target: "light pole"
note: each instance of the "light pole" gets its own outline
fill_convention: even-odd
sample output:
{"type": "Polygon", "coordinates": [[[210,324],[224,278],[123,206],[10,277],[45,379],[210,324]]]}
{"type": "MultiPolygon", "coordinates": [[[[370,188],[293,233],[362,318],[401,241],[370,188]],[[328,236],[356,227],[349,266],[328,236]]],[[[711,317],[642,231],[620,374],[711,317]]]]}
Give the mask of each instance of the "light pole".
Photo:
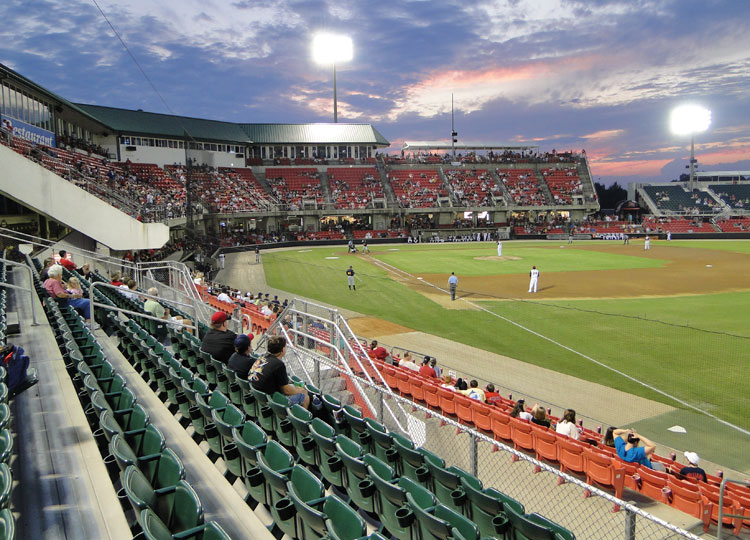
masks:
{"type": "Polygon", "coordinates": [[[325,65],[332,64],[333,68],[333,89],[334,123],[337,123],[337,92],[336,69],[336,63],[350,61],[353,57],[353,46],[351,38],[348,36],[323,33],[314,35],[312,46],[312,52],[314,61],[319,64],[325,65]]]}
{"type": "Polygon", "coordinates": [[[711,111],[699,105],[681,105],[672,110],[670,117],[670,127],[672,132],[677,135],[691,135],[690,173],[689,186],[692,191],[695,187],[695,164],[694,137],[696,133],[700,133],[706,131],[710,125],[711,121],[711,111]]]}

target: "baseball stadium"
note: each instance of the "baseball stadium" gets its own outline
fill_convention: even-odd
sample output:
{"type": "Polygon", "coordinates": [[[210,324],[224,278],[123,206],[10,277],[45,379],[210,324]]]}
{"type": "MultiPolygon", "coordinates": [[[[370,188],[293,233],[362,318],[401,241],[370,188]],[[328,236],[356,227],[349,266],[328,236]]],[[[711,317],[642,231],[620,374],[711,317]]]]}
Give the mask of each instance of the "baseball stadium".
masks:
{"type": "Polygon", "coordinates": [[[695,172],[678,182],[633,183],[616,208],[603,208],[586,153],[497,142],[405,141],[397,151],[372,123],[251,124],[72,102],[0,63],[2,129],[0,133],[0,342],[5,360],[0,377],[0,539],[297,539],[510,540],[750,538],[750,430],[747,363],[750,334],[750,171],[695,172]],[[280,364],[278,379],[262,379],[268,363],[280,364]],[[268,393],[259,381],[279,381],[268,393]]]}

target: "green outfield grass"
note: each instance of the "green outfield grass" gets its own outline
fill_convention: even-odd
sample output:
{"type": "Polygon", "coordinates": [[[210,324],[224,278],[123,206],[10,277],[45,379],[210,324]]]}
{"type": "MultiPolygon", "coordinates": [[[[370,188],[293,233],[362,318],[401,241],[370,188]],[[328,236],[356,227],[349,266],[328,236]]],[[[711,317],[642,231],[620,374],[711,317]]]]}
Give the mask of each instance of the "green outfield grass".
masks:
{"type": "MultiPolygon", "coordinates": [[[[560,301],[494,301],[478,302],[491,312],[514,321],[746,429],[750,429],[750,399],[747,392],[747,354],[750,332],[750,292],[740,293],[640,299],[560,301]]],[[[447,310],[401,283],[391,280],[382,270],[360,258],[343,255],[341,248],[320,248],[304,253],[285,251],[263,255],[267,280],[272,286],[463,343],[673,405],[674,401],[521,329],[487,312],[447,310]],[[347,290],[344,269],[353,264],[358,280],[356,294],[347,290]]],[[[412,274],[455,272],[460,275],[485,275],[498,273],[498,261],[476,261],[474,257],[494,255],[495,243],[469,244],[406,245],[373,249],[373,256],[412,274]]],[[[565,248],[560,250],[558,243],[512,242],[504,244],[504,255],[523,257],[522,261],[503,261],[503,272],[528,273],[529,256],[547,272],[658,266],[666,261],[565,248]]],[[[695,247],[750,253],[750,242],[678,242],[671,242],[670,248],[695,247]]],[[[480,373],[466,373],[484,379],[480,373]]]]}

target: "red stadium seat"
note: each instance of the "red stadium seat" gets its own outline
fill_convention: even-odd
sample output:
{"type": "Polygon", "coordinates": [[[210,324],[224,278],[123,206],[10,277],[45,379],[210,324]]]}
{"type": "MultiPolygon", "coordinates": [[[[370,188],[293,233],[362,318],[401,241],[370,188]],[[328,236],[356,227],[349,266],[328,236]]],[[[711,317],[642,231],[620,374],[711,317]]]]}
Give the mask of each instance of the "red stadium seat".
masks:
{"type": "MultiPolygon", "coordinates": [[[[584,448],[583,453],[585,464],[586,481],[590,484],[613,489],[615,497],[622,499],[625,477],[624,470],[616,459],[610,457],[599,453],[590,448],[584,448]]],[[[619,511],[619,505],[615,504],[613,507],[613,512],[619,511]]]]}
{"type": "Polygon", "coordinates": [[[497,410],[492,410],[490,413],[490,417],[492,432],[495,440],[502,440],[507,442],[511,440],[511,435],[510,422],[511,418],[507,413],[497,410]]]}

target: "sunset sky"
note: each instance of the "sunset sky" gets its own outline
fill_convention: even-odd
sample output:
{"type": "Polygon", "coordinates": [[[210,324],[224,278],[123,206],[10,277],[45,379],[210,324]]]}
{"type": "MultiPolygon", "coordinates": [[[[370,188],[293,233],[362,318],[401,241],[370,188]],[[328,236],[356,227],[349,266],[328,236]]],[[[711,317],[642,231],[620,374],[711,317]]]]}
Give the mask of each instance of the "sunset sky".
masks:
{"type": "Polygon", "coordinates": [[[92,0],[6,0],[0,4],[0,62],[72,101],[240,122],[332,122],[332,71],[311,61],[310,43],[315,32],[327,31],[351,35],[354,43],[354,60],[338,66],[339,121],[372,123],[397,149],[404,140],[449,139],[451,98],[454,94],[456,127],[461,142],[534,143],[544,150],[586,148],[594,177],[604,182],[669,181],[684,171],[689,155],[689,138],[672,135],[667,124],[670,110],[681,103],[698,103],[712,110],[714,120],[708,131],[695,137],[700,170],[750,170],[750,2],[743,0],[543,0],[331,1],[96,0],[164,100],[165,104],[121,45],[92,0]]]}

